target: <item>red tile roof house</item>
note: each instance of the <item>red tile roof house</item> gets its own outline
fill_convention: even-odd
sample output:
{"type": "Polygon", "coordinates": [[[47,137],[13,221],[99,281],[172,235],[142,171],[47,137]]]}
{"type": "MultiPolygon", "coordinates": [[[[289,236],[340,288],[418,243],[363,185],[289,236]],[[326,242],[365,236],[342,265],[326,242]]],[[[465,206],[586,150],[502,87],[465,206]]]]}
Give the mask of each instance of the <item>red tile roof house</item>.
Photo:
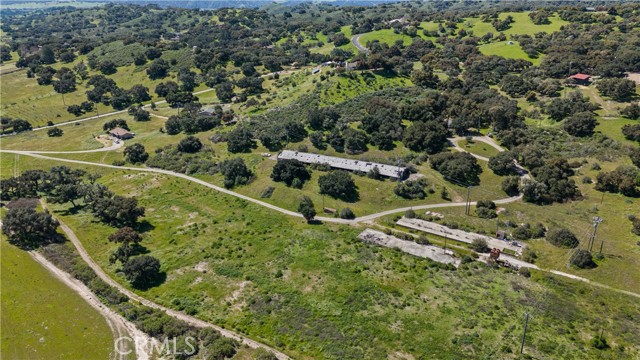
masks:
{"type": "Polygon", "coordinates": [[[578,73],[576,74],[568,77],[571,79],[575,80],[576,82],[577,83],[583,85],[587,85],[591,82],[590,81],[591,76],[586,74],[578,73]]]}
{"type": "Polygon", "coordinates": [[[124,129],[120,127],[118,127],[109,131],[109,134],[119,139],[124,140],[133,138],[135,134],[124,129]]]}

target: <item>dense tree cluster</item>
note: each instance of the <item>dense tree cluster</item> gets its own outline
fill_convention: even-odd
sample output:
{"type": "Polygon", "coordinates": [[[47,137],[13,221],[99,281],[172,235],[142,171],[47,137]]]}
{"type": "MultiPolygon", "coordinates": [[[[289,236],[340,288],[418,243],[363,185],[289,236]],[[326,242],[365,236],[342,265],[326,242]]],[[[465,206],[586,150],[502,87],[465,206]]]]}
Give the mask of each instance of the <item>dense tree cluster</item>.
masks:
{"type": "Polygon", "coordinates": [[[516,155],[509,151],[504,151],[497,154],[489,159],[488,166],[496,175],[502,175],[500,176],[509,175],[513,175],[517,173],[517,169],[514,161],[516,155]]]}
{"type": "Polygon", "coordinates": [[[243,159],[241,158],[232,158],[234,159],[225,160],[220,163],[220,172],[224,177],[224,186],[227,188],[232,188],[239,185],[245,185],[249,183],[253,178],[253,174],[247,167],[243,159]]]}
{"type": "Polygon", "coordinates": [[[636,83],[630,79],[612,78],[610,79],[602,79],[596,83],[596,87],[601,94],[605,96],[610,97],[615,100],[623,102],[629,100],[636,95],[636,83]]]}
{"type": "Polygon", "coordinates": [[[576,185],[574,180],[569,178],[575,174],[567,159],[556,158],[542,162],[535,167],[531,167],[531,173],[535,179],[525,179],[520,189],[523,194],[524,201],[542,204],[554,202],[563,202],[569,200],[578,198],[581,194],[576,185]]]}
{"type": "Polygon", "coordinates": [[[327,174],[320,176],[318,180],[318,184],[320,189],[320,194],[325,194],[337,199],[341,199],[345,201],[356,201],[359,197],[356,185],[350,173],[340,170],[332,171],[327,174]]]}
{"type": "Polygon", "coordinates": [[[34,208],[28,207],[16,207],[8,210],[5,216],[2,220],[2,231],[7,237],[10,243],[24,249],[31,249],[36,248],[42,245],[56,241],[58,237],[57,228],[59,224],[47,211],[43,212],[37,212],[34,208]]]}
{"type": "Polygon", "coordinates": [[[253,134],[248,128],[240,126],[241,127],[237,127],[228,133],[226,138],[227,142],[228,151],[232,153],[236,153],[247,152],[256,147],[253,134]]]}
{"type": "Polygon", "coordinates": [[[428,181],[424,178],[420,178],[416,180],[409,180],[399,183],[394,189],[394,193],[399,196],[406,199],[423,199],[428,195],[424,188],[428,186],[428,181]]]}
{"type": "Polygon", "coordinates": [[[598,173],[595,187],[597,191],[620,193],[626,196],[638,196],[640,193],[638,186],[640,186],[640,171],[637,167],[621,165],[613,171],[607,172],[602,172],[598,173]]]}
{"type": "Polygon", "coordinates": [[[482,172],[482,167],[478,164],[477,159],[468,153],[464,152],[446,152],[431,156],[429,160],[431,167],[439,172],[444,176],[446,180],[461,183],[467,185],[477,185],[481,182],[479,176],[482,172]]]}
{"type": "Polygon", "coordinates": [[[45,196],[50,203],[70,203],[77,208],[80,204],[80,200],[84,204],[84,208],[89,210],[104,223],[118,227],[128,226],[135,227],[139,218],[144,216],[144,208],[138,206],[137,198],[125,197],[116,195],[103,185],[94,183],[100,177],[95,174],[88,174],[82,170],[76,170],[63,166],[54,166],[49,171],[37,170],[30,170],[23,172],[20,176],[4,179],[0,184],[0,199],[5,200],[45,196]]]}
{"type": "Polygon", "coordinates": [[[197,174],[201,174],[212,175],[218,172],[219,168],[218,164],[214,158],[214,154],[212,149],[208,147],[202,147],[198,152],[192,153],[180,151],[176,145],[170,145],[155,150],[155,155],[148,159],[145,164],[149,166],[186,174],[188,175],[197,174]]]}
{"type": "Polygon", "coordinates": [[[291,186],[297,188],[302,188],[303,184],[311,177],[309,170],[306,168],[305,164],[295,159],[285,159],[277,161],[272,170],[271,177],[275,182],[284,182],[287,186],[291,186]]]}
{"type": "Polygon", "coordinates": [[[0,130],[3,134],[12,132],[19,133],[32,130],[32,125],[28,121],[18,118],[13,119],[5,116],[0,117],[0,130]]]}

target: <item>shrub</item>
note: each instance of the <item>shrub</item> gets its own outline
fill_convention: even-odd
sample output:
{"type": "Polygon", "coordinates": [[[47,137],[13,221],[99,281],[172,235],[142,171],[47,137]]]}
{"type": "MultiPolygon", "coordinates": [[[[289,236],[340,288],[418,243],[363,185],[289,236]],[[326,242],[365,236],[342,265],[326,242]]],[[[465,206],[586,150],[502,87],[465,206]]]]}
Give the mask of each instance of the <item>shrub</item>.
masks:
{"type": "Polygon", "coordinates": [[[555,228],[548,231],[546,238],[547,241],[556,246],[561,247],[570,248],[574,248],[579,245],[579,241],[575,235],[569,230],[565,228],[555,228]]]}
{"type": "Polygon", "coordinates": [[[521,259],[526,262],[531,263],[533,264],[537,258],[538,257],[536,252],[528,247],[527,247],[523,250],[522,254],[521,259]]]}
{"type": "Polygon", "coordinates": [[[518,273],[523,276],[527,278],[531,277],[530,269],[527,267],[523,266],[518,269],[518,273]]]}
{"type": "Polygon", "coordinates": [[[63,130],[59,128],[55,127],[48,129],[47,134],[50,137],[59,137],[63,135],[63,130]]]}
{"type": "Polygon", "coordinates": [[[144,145],[137,143],[132,144],[132,145],[125,147],[124,153],[125,159],[129,162],[134,164],[143,163],[150,157],[145,150],[144,145]]]}
{"type": "Polygon", "coordinates": [[[606,340],[602,334],[597,334],[599,335],[594,336],[591,341],[591,346],[597,349],[601,350],[609,348],[609,346],[606,340]]]}
{"type": "Polygon", "coordinates": [[[350,208],[343,208],[340,212],[340,218],[345,219],[355,219],[356,216],[350,208]]]}
{"type": "Polygon", "coordinates": [[[398,183],[394,190],[394,193],[399,196],[406,199],[424,199],[427,195],[424,189],[429,184],[425,178],[421,178],[416,180],[410,180],[398,183]]]}
{"type": "Polygon", "coordinates": [[[310,222],[316,215],[316,211],[313,203],[309,197],[305,196],[303,196],[300,201],[298,208],[298,212],[300,212],[307,221],[308,222],[310,222]]]}
{"type": "Polygon", "coordinates": [[[197,138],[193,136],[186,136],[188,137],[182,139],[178,144],[178,147],[177,147],[180,152],[190,153],[194,153],[200,151],[202,147],[203,146],[201,141],[197,138]]]}
{"type": "Polygon", "coordinates": [[[589,269],[594,268],[597,266],[593,260],[592,255],[588,250],[579,249],[571,256],[570,263],[575,266],[582,269],[589,269]]]}
{"type": "Polygon", "coordinates": [[[478,200],[476,206],[476,213],[478,217],[486,219],[489,219],[497,217],[496,210],[496,206],[494,202],[493,201],[485,200],[478,200]]]}
{"type": "Polygon", "coordinates": [[[416,216],[416,214],[414,210],[410,209],[405,211],[405,215],[403,215],[407,218],[415,218],[416,216]]]}
{"type": "Polygon", "coordinates": [[[481,238],[475,238],[472,242],[471,247],[474,251],[482,253],[486,253],[490,250],[488,246],[487,241],[481,238]]]}

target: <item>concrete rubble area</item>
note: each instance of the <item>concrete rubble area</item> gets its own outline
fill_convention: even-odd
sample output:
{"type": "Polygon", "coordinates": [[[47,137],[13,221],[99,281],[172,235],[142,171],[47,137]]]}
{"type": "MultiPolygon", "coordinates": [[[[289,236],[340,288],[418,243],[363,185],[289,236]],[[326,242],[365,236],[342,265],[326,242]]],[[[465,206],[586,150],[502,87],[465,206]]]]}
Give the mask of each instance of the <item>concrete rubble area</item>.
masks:
{"type": "Polygon", "coordinates": [[[428,258],[434,261],[447,264],[452,264],[457,268],[461,263],[460,259],[453,256],[453,252],[436,246],[419,244],[412,241],[403,240],[391,235],[388,235],[380,231],[369,229],[365,229],[358,237],[364,242],[386,247],[391,248],[396,248],[406,253],[423,258],[428,258]]]}

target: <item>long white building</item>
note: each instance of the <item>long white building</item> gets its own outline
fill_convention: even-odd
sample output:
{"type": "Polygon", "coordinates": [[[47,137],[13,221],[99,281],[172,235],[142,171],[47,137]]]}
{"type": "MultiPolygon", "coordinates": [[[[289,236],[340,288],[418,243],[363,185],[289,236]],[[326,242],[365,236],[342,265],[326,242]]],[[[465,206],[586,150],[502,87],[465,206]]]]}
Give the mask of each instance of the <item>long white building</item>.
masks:
{"type": "Polygon", "coordinates": [[[308,164],[327,164],[333,168],[367,173],[377,167],[379,174],[383,176],[395,179],[404,179],[408,174],[408,170],[407,168],[359,160],[348,159],[330,156],[294,151],[288,150],[284,150],[278,154],[278,160],[287,159],[295,159],[308,164]]]}

